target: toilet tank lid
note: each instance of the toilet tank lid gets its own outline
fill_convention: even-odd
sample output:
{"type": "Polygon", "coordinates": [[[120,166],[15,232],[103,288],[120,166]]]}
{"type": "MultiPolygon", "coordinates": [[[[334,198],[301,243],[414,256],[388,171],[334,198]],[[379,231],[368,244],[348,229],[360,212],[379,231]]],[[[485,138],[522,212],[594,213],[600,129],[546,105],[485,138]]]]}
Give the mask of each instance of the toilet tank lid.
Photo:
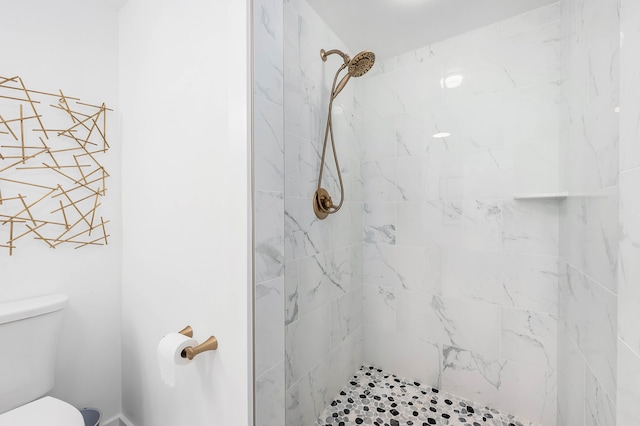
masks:
{"type": "Polygon", "coordinates": [[[16,321],[31,317],[42,315],[60,310],[66,307],[68,300],[68,296],[61,294],[55,294],[19,300],[0,303],[0,324],[16,321]]]}

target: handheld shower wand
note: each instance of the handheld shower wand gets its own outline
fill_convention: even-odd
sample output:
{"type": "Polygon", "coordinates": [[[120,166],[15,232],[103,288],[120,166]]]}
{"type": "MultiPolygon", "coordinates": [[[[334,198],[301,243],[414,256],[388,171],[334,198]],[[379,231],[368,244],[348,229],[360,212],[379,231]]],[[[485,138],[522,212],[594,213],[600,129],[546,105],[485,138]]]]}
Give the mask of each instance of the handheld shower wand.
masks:
{"type": "Polygon", "coordinates": [[[352,59],[348,55],[341,51],[336,49],[328,51],[320,50],[321,59],[326,62],[328,56],[332,54],[337,54],[342,57],[343,63],[337,71],[333,80],[328,110],[328,114],[323,146],[317,189],[314,195],[313,204],[314,212],[319,219],[324,219],[330,214],[336,213],[342,206],[344,201],[344,186],[337,155],[335,145],[332,122],[332,111],[333,101],[344,88],[351,77],[359,77],[363,75],[371,69],[375,61],[375,53],[368,51],[363,51],[359,53],[352,59]],[[339,205],[334,204],[327,190],[321,187],[327,144],[330,138],[337,173],[339,181],[341,195],[339,205]],[[337,83],[339,75],[346,68],[348,73],[337,83]]]}

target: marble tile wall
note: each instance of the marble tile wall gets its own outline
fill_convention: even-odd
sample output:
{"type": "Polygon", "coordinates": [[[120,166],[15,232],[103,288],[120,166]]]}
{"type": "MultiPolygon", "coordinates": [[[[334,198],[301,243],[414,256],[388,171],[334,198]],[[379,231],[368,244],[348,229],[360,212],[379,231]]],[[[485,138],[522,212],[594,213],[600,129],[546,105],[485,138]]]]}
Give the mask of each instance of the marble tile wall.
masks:
{"type": "Polygon", "coordinates": [[[546,425],[556,424],[559,202],[551,200],[514,201],[515,193],[555,192],[559,187],[559,156],[561,73],[559,56],[562,52],[559,3],[381,62],[356,85],[356,108],[361,130],[364,209],[364,361],[403,375],[546,425]],[[462,74],[462,85],[456,88],[443,88],[443,78],[462,74]],[[450,132],[450,137],[435,139],[432,134],[450,132]]]}
{"type": "MultiPolygon", "coordinates": [[[[363,191],[360,170],[360,150],[352,84],[347,85],[334,102],[333,119],[335,141],[345,186],[345,201],[342,210],[320,221],[312,210],[312,198],[316,189],[332,79],[342,62],[338,55],[329,56],[325,63],[320,59],[320,50],[340,49],[351,54],[344,44],[317,15],[304,0],[284,0],[283,4],[284,28],[284,194],[284,349],[285,421],[277,424],[294,426],[314,424],[317,417],[363,362],[363,307],[362,264],[363,191]]],[[[322,186],[338,201],[340,193],[334,159],[329,146],[322,186]]]]}
{"type": "Polygon", "coordinates": [[[255,315],[255,403],[256,426],[284,425],[285,413],[285,332],[284,328],[285,300],[285,258],[284,212],[285,198],[284,158],[283,27],[283,6],[280,0],[254,0],[254,118],[254,224],[255,297],[254,301],[255,315]]]}
{"type": "Polygon", "coordinates": [[[595,1],[565,0],[563,4],[563,31],[567,40],[562,58],[563,71],[561,129],[562,139],[561,152],[562,186],[568,190],[570,196],[562,203],[560,215],[560,230],[559,343],[559,372],[558,424],[588,424],[609,425],[634,423],[616,422],[618,329],[618,272],[619,204],[619,147],[620,65],[620,0],[595,1]]]}
{"type": "MultiPolygon", "coordinates": [[[[632,0],[567,0],[376,64],[368,76],[352,81],[338,99],[334,121],[348,198],[342,211],[323,222],[316,219],[310,207],[316,182],[330,81],[336,68],[319,60],[319,48],[346,48],[302,0],[255,0],[255,124],[256,398],[258,425],[310,424],[350,374],[365,361],[550,426],[556,424],[639,424],[635,403],[640,397],[640,354],[638,269],[640,164],[638,111],[640,64],[635,55],[640,39],[640,6],[632,0]],[[568,188],[567,201],[515,201],[513,193],[551,192],[568,188]],[[442,78],[462,73],[464,81],[459,88],[442,88],[442,78]],[[432,133],[451,132],[448,138],[432,139],[432,133]]],[[[325,181],[330,193],[337,194],[337,180],[330,159],[325,181]]]]}
{"type": "Polygon", "coordinates": [[[619,163],[620,51],[620,4],[619,0],[595,1],[566,0],[563,4],[563,31],[567,38],[562,67],[564,77],[562,91],[564,100],[561,117],[562,146],[561,150],[562,184],[570,194],[562,205],[560,215],[560,257],[561,275],[559,293],[559,369],[558,424],[596,424],[600,425],[633,424],[616,422],[618,329],[618,309],[619,163]],[[576,391],[585,398],[575,398],[576,391]]]}
{"type": "Polygon", "coordinates": [[[640,44],[640,3],[632,0],[621,0],[620,29],[623,40],[621,44],[620,61],[620,144],[619,214],[618,289],[618,340],[617,367],[618,371],[617,392],[617,407],[616,414],[619,425],[640,424],[640,414],[636,406],[640,398],[640,312],[640,270],[638,266],[640,257],[640,176],[640,88],[637,83],[640,78],[640,61],[637,54],[640,44]]]}

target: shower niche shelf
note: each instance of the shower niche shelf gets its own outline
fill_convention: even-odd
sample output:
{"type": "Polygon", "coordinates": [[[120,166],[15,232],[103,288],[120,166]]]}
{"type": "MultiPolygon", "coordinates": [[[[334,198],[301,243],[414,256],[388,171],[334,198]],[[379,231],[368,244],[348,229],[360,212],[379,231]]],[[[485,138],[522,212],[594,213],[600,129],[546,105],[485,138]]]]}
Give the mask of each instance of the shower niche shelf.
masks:
{"type": "Polygon", "coordinates": [[[563,191],[561,192],[535,193],[522,193],[514,194],[513,197],[514,200],[562,200],[568,197],[568,191],[563,191]]]}

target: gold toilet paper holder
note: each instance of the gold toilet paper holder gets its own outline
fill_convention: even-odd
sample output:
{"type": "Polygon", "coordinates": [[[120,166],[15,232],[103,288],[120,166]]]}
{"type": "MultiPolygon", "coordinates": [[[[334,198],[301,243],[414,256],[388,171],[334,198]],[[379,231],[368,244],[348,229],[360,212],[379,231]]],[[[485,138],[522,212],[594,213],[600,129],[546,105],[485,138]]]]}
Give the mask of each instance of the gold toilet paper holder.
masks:
{"type": "MultiPolygon", "coordinates": [[[[191,360],[197,355],[203,352],[208,351],[216,350],[218,347],[218,342],[216,336],[210,336],[207,340],[200,344],[194,347],[189,346],[184,349],[181,353],[181,358],[187,358],[191,360]]],[[[193,337],[193,330],[191,326],[187,326],[179,332],[181,334],[191,338],[193,337]]]]}

